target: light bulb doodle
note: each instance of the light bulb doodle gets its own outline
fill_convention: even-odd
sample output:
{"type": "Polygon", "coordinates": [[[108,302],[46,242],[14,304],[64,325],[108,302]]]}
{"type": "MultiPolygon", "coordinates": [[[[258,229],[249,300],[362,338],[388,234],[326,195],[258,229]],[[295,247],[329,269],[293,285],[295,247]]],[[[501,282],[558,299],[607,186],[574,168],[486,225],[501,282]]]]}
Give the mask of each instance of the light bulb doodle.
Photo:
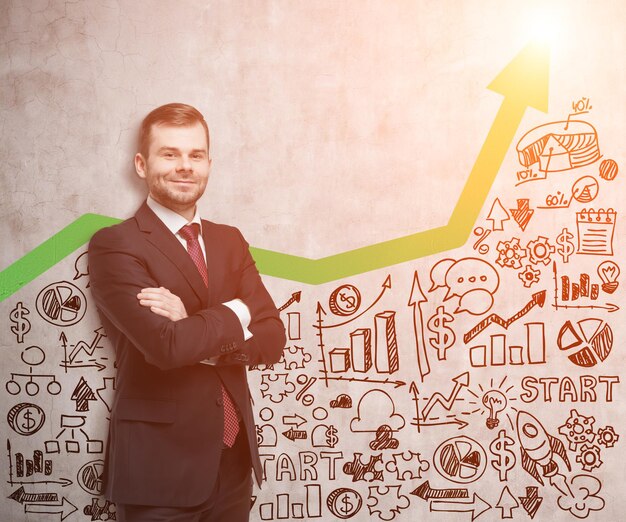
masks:
{"type": "Polygon", "coordinates": [[[506,396],[500,390],[491,390],[483,395],[482,401],[483,405],[489,410],[489,416],[486,421],[487,428],[492,429],[498,426],[499,424],[498,414],[506,408],[507,404],[506,396]]]}
{"type": "Polygon", "coordinates": [[[612,294],[616,290],[619,285],[618,278],[620,274],[620,269],[618,265],[612,261],[608,260],[601,263],[597,268],[597,272],[602,281],[602,290],[607,293],[612,294]]]}

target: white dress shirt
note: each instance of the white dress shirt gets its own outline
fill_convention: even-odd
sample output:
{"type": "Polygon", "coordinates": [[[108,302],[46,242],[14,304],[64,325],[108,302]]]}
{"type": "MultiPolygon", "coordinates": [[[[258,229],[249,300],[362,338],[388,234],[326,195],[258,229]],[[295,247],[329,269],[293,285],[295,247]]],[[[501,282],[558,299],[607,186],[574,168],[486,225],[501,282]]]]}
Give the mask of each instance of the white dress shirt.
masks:
{"type": "MultiPolygon", "coordinates": [[[[149,207],[164,224],[175,236],[179,241],[183,247],[187,250],[187,242],[179,233],[181,228],[190,223],[198,223],[200,227],[200,234],[202,231],[202,223],[198,211],[197,206],[192,220],[188,222],[184,217],[159,203],[149,195],[146,202],[149,207]]],[[[248,307],[242,300],[237,298],[222,304],[232,310],[237,316],[241,324],[244,335],[244,340],[250,339],[253,335],[248,329],[251,319],[251,315],[248,307]]],[[[204,241],[199,240],[199,243],[206,263],[206,254],[204,241]]]]}

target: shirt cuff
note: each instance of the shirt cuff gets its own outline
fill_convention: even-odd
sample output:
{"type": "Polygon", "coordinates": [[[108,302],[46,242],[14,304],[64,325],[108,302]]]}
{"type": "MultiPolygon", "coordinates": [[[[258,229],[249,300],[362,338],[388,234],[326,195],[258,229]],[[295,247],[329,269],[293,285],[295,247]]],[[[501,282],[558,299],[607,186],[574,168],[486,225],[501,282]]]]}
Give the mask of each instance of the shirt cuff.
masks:
{"type": "Polygon", "coordinates": [[[251,339],[253,335],[248,329],[251,319],[251,315],[248,306],[240,299],[233,299],[233,300],[223,303],[223,305],[231,309],[237,316],[241,324],[243,331],[244,337],[244,341],[251,339]]]}

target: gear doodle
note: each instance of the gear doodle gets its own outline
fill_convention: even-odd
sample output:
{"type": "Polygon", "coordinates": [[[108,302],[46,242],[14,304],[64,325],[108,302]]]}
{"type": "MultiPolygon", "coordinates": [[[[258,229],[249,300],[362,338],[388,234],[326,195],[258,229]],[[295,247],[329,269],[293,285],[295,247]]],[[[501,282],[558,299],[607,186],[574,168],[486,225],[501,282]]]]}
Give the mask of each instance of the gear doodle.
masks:
{"type": "Polygon", "coordinates": [[[597,433],[598,439],[598,444],[599,444],[607,448],[612,448],[619,439],[619,435],[617,434],[612,426],[607,426],[607,427],[599,429],[597,433]]]}
{"type": "Polygon", "coordinates": [[[422,472],[426,472],[430,466],[428,461],[421,458],[421,454],[409,450],[401,453],[395,453],[391,456],[394,458],[385,465],[387,471],[396,473],[397,480],[405,480],[422,479],[422,472]]]}
{"type": "Polygon", "coordinates": [[[507,267],[517,269],[521,268],[521,259],[525,258],[527,254],[526,249],[522,248],[519,243],[519,239],[515,237],[508,241],[500,241],[496,248],[499,254],[496,263],[502,267],[507,267]]]}
{"type": "Polygon", "coordinates": [[[295,390],[295,386],[293,382],[287,380],[288,374],[262,374],[261,386],[265,385],[265,388],[261,387],[260,390],[263,398],[268,397],[273,403],[280,403],[289,393],[293,393],[295,390]]]}
{"type": "Polygon", "coordinates": [[[570,451],[576,451],[578,445],[584,443],[592,444],[595,438],[594,427],[595,418],[593,416],[587,417],[578,413],[576,409],[572,409],[570,412],[570,416],[563,425],[558,428],[558,432],[566,437],[569,443],[569,447],[570,451]]]}
{"type": "Polygon", "coordinates": [[[555,247],[548,242],[548,238],[539,235],[536,240],[528,242],[527,247],[529,254],[529,260],[534,265],[541,263],[547,266],[551,260],[551,254],[555,252],[555,247]]]}
{"type": "Polygon", "coordinates": [[[526,265],[524,271],[518,273],[518,277],[523,283],[524,287],[528,288],[535,283],[539,282],[540,276],[540,271],[533,269],[531,265],[526,265]]]}
{"type": "Polygon", "coordinates": [[[384,481],[383,470],[376,469],[376,464],[381,463],[382,461],[382,454],[371,455],[367,464],[364,464],[361,460],[362,453],[355,453],[352,462],[348,462],[344,463],[343,470],[346,475],[352,475],[352,482],[363,481],[371,482],[375,480],[384,481]],[[367,474],[372,478],[365,478],[367,474]]]}
{"type": "Polygon", "coordinates": [[[305,367],[305,364],[309,362],[312,357],[310,353],[304,353],[304,347],[298,346],[292,346],[284,348],[286,349],[283,352],[283,359],[280,361],[284,363],[285,370],[301,369],[305,367]]]}
{"type": "Polygon", "coordinates": [[[576,461],[582,465],[582,470],[587,472],[591,472],[592,470],[601,466],[603,462],[600,457],[600,447],[596,445],[592,445],[584,444],[581,449],[580,454],[576,456],[576,461]]]}

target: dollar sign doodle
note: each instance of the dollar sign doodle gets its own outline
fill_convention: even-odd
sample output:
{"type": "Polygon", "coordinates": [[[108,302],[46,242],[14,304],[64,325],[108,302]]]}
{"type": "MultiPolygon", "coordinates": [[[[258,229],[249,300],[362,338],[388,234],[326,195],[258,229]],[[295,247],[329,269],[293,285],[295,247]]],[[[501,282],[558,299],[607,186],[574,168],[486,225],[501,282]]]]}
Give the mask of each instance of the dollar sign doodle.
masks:
{"type": "Polygon", "coordinates": [[[340,293],[339,296],[340,296],[340,300],[344,302],[348,301],[348,305],[344,307],[347,310],[353,309],[355,307],[356,299],[354,296],[348,296],[346,297],[344,293],[340,293]]]}
{"type": "Polygon", "coordinates": [[[505,430],[500,430],[497,437],[492,442],[490,445],[490,451],[496,458],[491,460],[491,464],[499,473],[499,477],[500,481],[507,481],[507,472],[514,467],[516,460],[515,454],[507,447],[515,444],[514,443],[513,439],[507,436],[505,430]]]}
{"type": "Polygon", "coordinates": [[[29,321],[25,316],[31,312],[28,309],[24,307],[22,302],[20,301],[10,313],[10,319],[14,326],[11,326],[11,330],[17,337],[17,343],[23,343],[24,335],[30,331],[31,325],[29,321]]]}
{"type": "Polygon", "coordinates": [[[340,501],[342,505],[339,509],[344,515],[351,513],[354,508],[354,507],[348,495],[344,494],[341,499],[341,501],[340,501]]]}
{"type": "Polygon", "coordinates": [[[427,325],[428,329],[435,335],[429,337],[429,342],[431,346],[437,350],[439,360],[446,360],[446,350],[455,343],[455,335],[453,330],[445,324],[454,321],[454,317],[445,312],[444,306],[439,306],[434,314],[429,318],[427,325]]]}
{"type": "Polygon", "coordinates": [[[563,263],[568,263],[570,257],[574,252],[575,247],[571,240],[574,236],[567,228],[563,228],[561,234],[558,235],[556,239],[557,245],[558,243],[557,250],[558,254],[562,257],[563,263]]]}
{"type": "Polygon", "coordinates": [[[23,414],[22,418],[27,422],[22,422],[22,428],[27,432],[29,432],[34,427],[36,423],[35,419],[32,418],[32,413],[29,409],[23,414]]]}
{"type": "Polygon", "coordinates": [[[337,431],[337,430],[334,426],[330,426],[326,431],[325,433],[326,437],[326,442],[329,447],[334,448],[338,442],[337,431]]]}

